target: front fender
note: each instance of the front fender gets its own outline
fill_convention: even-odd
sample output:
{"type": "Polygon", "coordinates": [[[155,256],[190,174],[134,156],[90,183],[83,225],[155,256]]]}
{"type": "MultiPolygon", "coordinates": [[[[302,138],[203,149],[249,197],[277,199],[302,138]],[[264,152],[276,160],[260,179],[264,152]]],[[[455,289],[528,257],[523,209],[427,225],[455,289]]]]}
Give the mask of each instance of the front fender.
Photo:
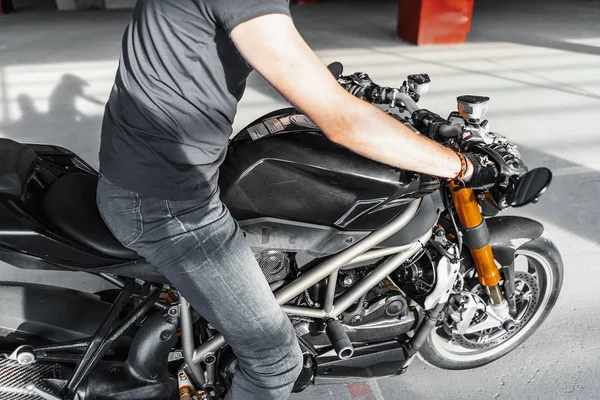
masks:
{"type": "Polygon", "coordinates": [[[527,218],[515,216],[502,216],[485,219],[486,221],[490,235],[490,241],[495,259],[503,266],[507,266],[513,262],[515,255],[515,251],[524,244],[540,237],[544,231],[544,226],[540,223],[534,220],[527,218]]]}

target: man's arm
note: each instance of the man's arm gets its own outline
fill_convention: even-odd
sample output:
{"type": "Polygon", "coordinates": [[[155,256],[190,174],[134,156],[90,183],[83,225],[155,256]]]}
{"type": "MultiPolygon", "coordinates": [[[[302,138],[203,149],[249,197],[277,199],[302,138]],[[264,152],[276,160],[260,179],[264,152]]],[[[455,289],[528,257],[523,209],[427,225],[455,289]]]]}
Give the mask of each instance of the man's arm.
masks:
{"type": "Polygon", "coordinates": [[[343,89],[303,39],[288,16],[277,14],[269,14],[243,23],[232,29],[231,38],[242,55],[262,76],[286,98],[315,122],[329,139],[353,151],[371,159],[396,167],[442,177],[454,178],[461,170],[461,159],[452,151],[421,135],[416,134],[401,123],[372,105],[355,97],[343,89]]]}

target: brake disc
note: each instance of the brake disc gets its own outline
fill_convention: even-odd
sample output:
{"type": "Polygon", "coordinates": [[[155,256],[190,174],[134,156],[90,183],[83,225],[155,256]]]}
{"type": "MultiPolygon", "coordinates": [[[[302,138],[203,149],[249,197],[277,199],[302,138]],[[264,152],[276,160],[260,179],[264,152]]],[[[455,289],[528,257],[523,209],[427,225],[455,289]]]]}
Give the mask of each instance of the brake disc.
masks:
{"type": "Polygon", "coordinates": [[[519,292],[515,292],[517,307],[517,315],[515,319],[515,328],[512,332],[508,332],[501,327],[489,329],[484,331],[463,335],[454,334],[453,338],[457,344],[469,349],[480,349],[494,347],[506,341],[523,329],[531,319],[536,310],[540,295],[539,287],[536,278],[528,273],[518,270],[515,274],[515,287],[523,286],[519,292]]]}

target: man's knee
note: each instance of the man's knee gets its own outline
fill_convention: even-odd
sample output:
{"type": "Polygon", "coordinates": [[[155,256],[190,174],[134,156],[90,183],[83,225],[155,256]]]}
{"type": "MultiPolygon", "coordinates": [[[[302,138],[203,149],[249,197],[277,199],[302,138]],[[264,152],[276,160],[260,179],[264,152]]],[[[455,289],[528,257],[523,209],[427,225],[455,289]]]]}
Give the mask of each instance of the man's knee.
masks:
{"type": "Polygon", "coordinates": [[[289,348],[289,355],[286,361],[286,365],[288,366],[290,381],[291,384],[296,381],[302,370],[304,361],[303,360],[303,354],[298,341],[294,337],[294,341],[289,348]]]}
{"type": "Polygon", "coordinates": [[[293,385],[302,370],[303,360],[303,354],[293,329],[290,324],[289,330],[273,332],[273,335],[267,335],[262,337],[259,344],[255,342],[256,347],[251,351],[252,355],[245,358],[243,354],[239,354],[242,367],[256,385],[264,387],[287,385],[293,385]]]}
{"type": "Polygon", "coordinates": [[[302,369],[303,363],[303,355],[297,339],[292,342],[275,349],[272,357],[266,357],[260,362],[250,368],[249,374],[253,376],[259,386],[267,387],[278,386],[292,386],[297,379],[302,369]]]}
{"type": "Polygon", "coordinates": [[[291,358],[292,358],[293,362],[293,370],[291,374],[293,378],[292,382],[295,382],[296,380],[300,374],[303,368],[304,360],[304,356],[301,348],[297,340],[296,341],[296,345],[294,351],[294,353],[291,358]]]}

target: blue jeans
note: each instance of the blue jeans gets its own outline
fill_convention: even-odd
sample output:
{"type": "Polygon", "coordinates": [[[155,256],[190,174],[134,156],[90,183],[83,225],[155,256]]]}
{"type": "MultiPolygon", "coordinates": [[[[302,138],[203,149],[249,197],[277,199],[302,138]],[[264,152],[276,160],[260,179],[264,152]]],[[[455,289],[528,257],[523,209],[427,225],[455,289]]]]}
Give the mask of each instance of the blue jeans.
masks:
{"type": "Polygon", "coordinates": [[[228,396],[229,400],[248,399],[287,399],[302,366],[302,355],[292,324],[276,302],[264,276],[245,240],[239,226],[216,194],[206,200],[170,201],[143,196],[116,186],[102,177],[98,186],[97,201],[101,215],[116,238],[125,246],[135,251],[158,269],[203,317],[222,333],[240,361],[228,396]]]}

